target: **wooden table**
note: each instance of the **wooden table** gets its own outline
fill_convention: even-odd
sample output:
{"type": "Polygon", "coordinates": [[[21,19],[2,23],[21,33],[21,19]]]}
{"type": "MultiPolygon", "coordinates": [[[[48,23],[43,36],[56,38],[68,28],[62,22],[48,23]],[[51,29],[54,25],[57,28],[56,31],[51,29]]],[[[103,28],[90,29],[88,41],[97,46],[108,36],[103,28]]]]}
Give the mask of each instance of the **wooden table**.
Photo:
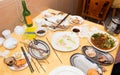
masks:
{"type": "MultiPolygon", "coordinates": [[[[73,55],[75,53],[82,53],[81,50],[82,46],[86,45],[90,45],[87,39],[88,38],[80,38],[80,44],[79,48],[73,51],[69,52],[62,52],[56,51],[61,60],[62,60],[63,64],[61,63],[55,54],[53,50],[46,39],[47,36],[50,42],[50,37],[53,35],[50,35],[56,32],[54,32],[50,30],[49,30],[45,36],[41,37],[36,37],[36,38],[44,41],[49,45],[50,49],[50,53],[49,57],[45,60],[41,60],[39,61],[42,65],[46,71],[45,73],[36,61],[37,60],[33,59],[35,63],[38,67],[40,71],[40,73],[37,71],[33,63],[34,62],[31,62],[35,71],[34,73],[31,73],[28,67],[23,70],[19,71],[14,71],[10,70],[6,64],[4,64],[3,59],[5,58],[1,57],[0,58],[0,75],[48,75],[50,71],[51,71],[57,67],[65,65],[71,65],[70,63],[70,59],[71,55],[73,55]]],[[[88,24],[90,28],[93,27],[97,27],[99,29],[104,31],[104,27],[101,25],[88,21],[85,20],[83,24],[88,24]]],[[[20,52],[21,50],[21,48],[19,47],[24,46],[23,44],[19,42],[16,48],[12,50],[9,51],[11,52],[7,55],[10,56],[16,52],[20,52]]],[[[108,71],[102,74],[104,75],[111,75],[112,67],[113,69],[113,64],[109,66],[105,66],[105,67],[107,70],[108,71]]],[[[118,51],[118,46],[116,49],[108,53],[110,53],[115,59],[116,55],[117,51],[118,51]]],[[[12,37],[17,38],[18,41],[22,40],[22,36],[21,35],[17,35],[13,33],[12,36],[12,37]]],[[[3,47],[0,47],[0,52],[5,51],[3,50],[7,50],[3,47]]],[[[56,12],[55,10],[49,9],[48,9],[49,11],[56,12]]],[[[38,16],[33,19],[37,18],[41,18],[41,15],[38,15],[38,16]]],[[[67,30],[65,31],[70,31],[71,27],[67,30]]],[[[117,39],[120,38],[120,37],[117,36],[117,39]]],[[[35,26],[35,23],[34,24],[35,26]]]]}

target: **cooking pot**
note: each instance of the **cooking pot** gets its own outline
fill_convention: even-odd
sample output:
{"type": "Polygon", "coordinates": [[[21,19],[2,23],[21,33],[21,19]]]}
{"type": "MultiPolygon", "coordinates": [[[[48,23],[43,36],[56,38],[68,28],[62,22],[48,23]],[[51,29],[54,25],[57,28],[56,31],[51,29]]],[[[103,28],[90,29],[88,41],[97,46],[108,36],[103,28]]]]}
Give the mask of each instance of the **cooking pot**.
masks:
{"type": "Polygon", "coordinates": [[[113,17],[108,25],[105,25],[105,27],[109,33],[114,34],[119,34],[120,32],[120,18],[116,17],[113,17]]]}

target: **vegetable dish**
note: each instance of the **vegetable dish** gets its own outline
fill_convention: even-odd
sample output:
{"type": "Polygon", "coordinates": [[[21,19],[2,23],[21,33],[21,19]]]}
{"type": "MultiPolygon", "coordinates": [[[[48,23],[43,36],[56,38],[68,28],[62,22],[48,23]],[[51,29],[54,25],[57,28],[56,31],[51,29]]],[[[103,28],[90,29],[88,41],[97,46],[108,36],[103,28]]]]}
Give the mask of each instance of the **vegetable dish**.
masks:
{"type": "Polygon", "coordinates": [[[115,42],[114,39],[112,39],[109,35],[101,33],[96,33],[92,35],[91,40],[91,41],[93,44],[94,45],[99,48],[101,49],[108,50],[114,47],[115,46],[115,42]]]}

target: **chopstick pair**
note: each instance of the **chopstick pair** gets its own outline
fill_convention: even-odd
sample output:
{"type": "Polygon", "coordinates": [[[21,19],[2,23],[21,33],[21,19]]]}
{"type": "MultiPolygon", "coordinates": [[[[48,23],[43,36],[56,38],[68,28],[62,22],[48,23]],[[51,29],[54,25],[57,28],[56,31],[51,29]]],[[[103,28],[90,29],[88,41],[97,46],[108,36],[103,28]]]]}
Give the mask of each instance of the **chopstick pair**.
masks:
{"type": "MultiPolygon", "coordinates": [[[[68,13],[57,25],[57,27],[56,25],[54,29],[56,29],[64,20],[68,17],[70,13],[68,13]]],[[[54,24],[57,24],[55,23],[50,21],[46,18],[44,18],[45,20],[54,24]]]]}
{"type": "MultiPolygon", "coordinates": [[[[46,72],[46,71],[42,66],[37,59],[35,59],[38,63],[44,72],[46,72]]],[[[36,64],[33,60],[32,58],[32,61],[36,68],[39,73],[40,73],[40,72],[36,64]]],[[[27,47],[25,45],[24,43],[24,45],[27,51],[27,47]]]]}
{"type": "Polygon", "coordinates": [[[28,65],[31,72],[32,74],[34,71],[34,70],[29,60],[29,58],[28,58],[26,53],[23,47],[21,47],[21,49],[25,58],[28,65]]]}
{"type": "MultiPolygon", "coordinates": [[[[40,72],[36,64],[32,58],[32,61],[36,68],[39,73],[40,73],[40,72]]],[[[24,43],[25,50],[26,49],[27,51],[27,48],[24,43]]]]}
{"type": "Polygon", "coordinates": [[[53,29],[55,29],[62,23],[63,23],[63,21],[69,16],[69,12],[61,21],[61,22],[59,22],[55,28],[53,29]]]}
{"type": "Polygon", "coordinates": [[[60,58],[57,53],[52,46],[47,37],[46,38],[49,44],[52,48],[55,54],[61,63],[63,64],[62,60],[60,58]]]}

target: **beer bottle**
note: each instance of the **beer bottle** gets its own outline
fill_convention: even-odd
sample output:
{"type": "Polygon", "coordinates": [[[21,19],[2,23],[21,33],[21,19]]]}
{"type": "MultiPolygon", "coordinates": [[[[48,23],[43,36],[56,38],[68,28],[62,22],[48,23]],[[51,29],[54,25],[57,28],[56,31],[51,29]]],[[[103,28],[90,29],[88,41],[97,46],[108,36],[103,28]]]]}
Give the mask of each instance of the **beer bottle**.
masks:
{"type": "Polygon", "coordinates": [[[28,10],[26,5],[25,0],[22,0],[23,11],[23,15],[25,23],[27,27],[32,27],[33,25],[33,24],[30,11],[28,10]]]}

